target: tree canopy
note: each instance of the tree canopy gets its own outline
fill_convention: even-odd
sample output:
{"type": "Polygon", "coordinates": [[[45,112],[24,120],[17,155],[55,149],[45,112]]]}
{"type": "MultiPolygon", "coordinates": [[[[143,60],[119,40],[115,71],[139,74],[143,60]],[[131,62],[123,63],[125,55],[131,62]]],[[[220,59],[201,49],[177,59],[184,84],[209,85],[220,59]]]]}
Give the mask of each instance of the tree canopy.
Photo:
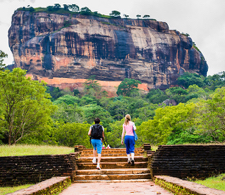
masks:
{"type": "Polygon", "coordinates": [[[5,64],[3,63],[4,59],[4,58],[8,56],[7,54],[0,50],[0,70],[3,70],[5,68],[5,64]]]}
{"type": "Polygon", "coordinates": [[[71,9],[72,12],[78,12],[79,10],[79,6],[75,4],[70,5],[69,6],[68,5],[69,9],[71,9]]]}
{"type": "MultiPolygon", "coordinates": [[[[147,94],[139,90],[138,85],[142,83],[137,80],[127,78],[122,81],[118,87],[117,92],[118,96],[109,98],[106,93],[99,84],[93,74],[83,85],[82,90],[66,88],[62,90],[56,87],[46,87],[44,83],[32,80],[26,77],[26,71],[16,68],[11,71],[7,70],[0,71],[0,144],[13,144],[17,143],[42,144],[52,144],[72,146],[76,144],[82,144],[90,148],[89,138],[87,134],[90,126],[93,124],[94,118],[99,117],[102,124],[105,128],[106,142],[113,147],[123,147],[120,142],[122,130],[122,126],[126,114],[130,114],[137,127],[137,133],[139,138],[135,145],[138,147],[145,143],[156,144],[154,145],[165,144],[200,143],[217,142],[225,142],[224,118],[225,102],[225,71],[211,76],[205,77],[192,73],[186,73],[180,76],[176,85],[165,90],[155,89],[151,89],[147,94]]],[[[3,58],[7,56],[4,52],[1,52],[1,60],[0,62],[3,66],[3,58]]]]}
{"type": "Polygon", "coordinates": [[[137,17],[138,19],[142,16],[138,14],[138,15],[135,16],[137,17]]]}
{"type": "Polygon", "coordinates": [[[19,68],[15,68],[11,73],[9,70],[4,71],[0,71],[0,97],[1,113],[0,123],[3,130],[7,136],[9,145],[17,143],[23,136],[41,128],[45,128],[49,120],[51,120],[50,116],[56,108],[49,99],[51,97],[45,91],[44,83],[39,83],[38,81],[34,81],[29,78],[25,78],[26,71],[19,68]]]}
{"type": "Polygon", "coordinates": [[[133,79],[125,78],[120,84],[118,87],[117,94],[118,95],[130,96],[133,93],[138,91],[137,86],[138,88],[138,84],[141,84],[141,82],[137,80],[133,79]]]}
{"type": "Polygon", "coordinates": [[[201,100],[197,105],[198,111],[197,109],[198,117],[196,123],[198,127],[198,132],[202,134],[206,134],[211,137],[213,141],[222,142],[225,140],[225,91],[225,87],[221,87],[223,88],[219,88],[210,96],[212,97],[206,100],[201,100]]]}
{"type": "Polygon", "coordinates": [[[115,10],[113,10],[110,14],[110,16],[115,17],[120,17],[120,13],[121,14],[119,11],[115,10]]]}
{"type": "Polygon", "coordinates": [[[148,19],[150,18],[150,15],[144,15],[143,18],[148,19]]]}

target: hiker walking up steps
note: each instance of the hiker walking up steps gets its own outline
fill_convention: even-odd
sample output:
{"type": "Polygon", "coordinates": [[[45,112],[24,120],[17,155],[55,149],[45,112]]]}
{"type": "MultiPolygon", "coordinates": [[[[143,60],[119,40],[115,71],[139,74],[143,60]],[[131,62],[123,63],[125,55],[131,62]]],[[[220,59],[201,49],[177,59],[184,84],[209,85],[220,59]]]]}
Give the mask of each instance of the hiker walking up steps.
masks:
{"type": "Polygon", "coordinates": [[[136,130],[136,126],[135,126],[134,122],[131,121],[131,117],[128,113],[125,117],[125,121],[123,125],[123,130],[121,139],[121,143],[123,146],[123,142],[124,136],[125,135],[125,139],[124,142],[126,146],[126,151],[128,159],[128,164],[132,164],[130,165],[134,166],[134,153],[135,145],[134,132],[132,131],[136,130]],[[131,155],[131,160],[130,157],[130,153],[131,155]],[[125,134],[126,133],[126,136],[125,134]]]}
{"type": "Polygon", "coordinates": [[[98,152],[98,158],[97,169],[100,170],[101,153],[102,149],[102,144],[104,137],[104,127],[99,124],[101,119],[97,118],[93,121],[95,121],[95,125],[92,125],[89,130],[88,135],[91,136],[91,141],[93,148],[93,161],[92,159],[93,164],[96,164],[96,158],[98,152]]]}

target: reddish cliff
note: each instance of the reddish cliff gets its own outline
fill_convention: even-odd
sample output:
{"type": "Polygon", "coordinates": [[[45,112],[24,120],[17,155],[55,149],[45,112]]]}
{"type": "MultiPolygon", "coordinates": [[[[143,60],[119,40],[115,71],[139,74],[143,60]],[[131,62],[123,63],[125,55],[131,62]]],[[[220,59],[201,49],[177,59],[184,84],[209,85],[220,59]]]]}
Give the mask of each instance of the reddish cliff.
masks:
{"type": "MultiPolygon", "coordinates": [[[[100,81],[114,81],[115,87],[125,78],[131,78],[139,80],[146,84],[145,89],[149,89],[157,87],[161,88],[165,88],[175,83],[177,77],[185,71],[197,73],[206,76],[208,68],[207,64],[202,54],[192,46],[192,39],[182,34],[175,30],[171,31],[166,23],[153,20],[117,19],[108,19],[91,16],[86,16],[77,14],[69,15],[49,14],[44,12],[15,11],[9,31],[9,45],[14,56],[16,66],[26,69],[30,75],[40,79],[42,78],[50,84],[57,86],[68,84],[70,87],[79,88],[79,84],[75,83],[81,83],[91,75],[96,75],[96,79],[100,81]]],[[[100,82],[107,90],[106,82],[100,82]]],[[[113,86],[112,82],[107,86],[113,86]]]]}

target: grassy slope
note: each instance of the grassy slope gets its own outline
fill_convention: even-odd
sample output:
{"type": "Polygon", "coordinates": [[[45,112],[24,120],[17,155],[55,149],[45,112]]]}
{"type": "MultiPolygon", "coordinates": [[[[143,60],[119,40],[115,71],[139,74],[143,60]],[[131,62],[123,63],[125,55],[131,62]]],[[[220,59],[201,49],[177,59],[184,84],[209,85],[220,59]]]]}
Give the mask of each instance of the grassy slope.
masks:
{"type": "Polygon", "coordinates": [[[13,187],[0,187],[0,194],[3,195],[10,193],[12,193],[19,190],[27,188],[33,184],[28,184],[26,185],[19,186],[13,187]]]}
{"type": "Polygon", "coordinates": [[[0,145],[0,156],[20,156],[31,155],[35,155],[58,154],[68,154],[73,152],[74,150],[74,149],[70,147],[58,146],[50,146],[24,145],[16,145],[10,146],[6,145],[2,145],[1,147],[0,145]]]}
{"type": "Polygon", "coordinates": [[[216,177],[211,177],[204,180],[199,180],[195,181],[195,182],[203,185],[207,187],[216,189],[225,191],[225,174],[222,174],[216,177]]]}

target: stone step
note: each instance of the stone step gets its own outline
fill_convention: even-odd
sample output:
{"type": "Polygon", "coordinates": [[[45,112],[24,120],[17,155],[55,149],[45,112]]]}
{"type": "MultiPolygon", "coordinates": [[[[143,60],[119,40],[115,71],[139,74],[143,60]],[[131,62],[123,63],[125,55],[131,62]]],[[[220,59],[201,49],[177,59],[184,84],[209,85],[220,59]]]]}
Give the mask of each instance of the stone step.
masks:
{"type": "MultiPolygon", "coordinates": [[[[102,157],[101,160],[101,162],[127,162],[128,158],[127,160],[127,157],[102,157]]],[[[135,156],[135,162],[144,162],[148,161],[148,158],[147,157],[139,156],[135,156]]],[[[93,157],[80,157],[77,162],[92,162],[93,157]]]]}
{"type": "Polygon", "coordinates": [[[89,170],[78,170],[76,171],[76,175],[99,175],[116,174],[141,174],[150,173],[150,170],[147,168],[140,168],[132,169],[127,168],[123,169],[103,169],[99,170],[95,169],[89,170]]]}
{"type": "MultiPolygon", "coordinates": [[[[118,150],[122,151],[122,150],[126,151],[126,148],[107,148],[109,149],[105,148],[102,150],[115,150],[120,151],[118,150]]],[[[94,149],[92,148],[84,148],[86,149],[82,149],[82,151],[91,151],[94,149]]],[[[140,150],[145,150],[142,148],[136,148],[134,149],[135,151],[140,150]]]]}
{"type": "MultiPolygon", "coordinates": [[[[101,169],[112,169],[129,168],[147,168],[148,163],[146,162],[135,162],[135,164],[136,165],[132,166],[126,162],[102,162],[100,165],[101,169]]],[[[77,163],[78,167],[79,170],[86,169],[96,169],[96,165],[92,163],[85,162],[79,163],[79,162],[77,163]]]]}
{"type": "Polygon", "coordinates": [[[75,180],[74,183],[130,183],[145,182],[149,182],[153,180],[150,179],[132,179],[128,180],[75,180]]]}
{"type": "Polygon", "coordinates": [[[78,175],[74,177],[74,180],[121,180],[138,179],[149,179],[151,178],[150,173],[145,173],[143,174],[106,174],[98,175],[100,174],[94,175],[78,175]]]}
{"type": "MultiPolygon", "coordinates": [[[[100,156],[105,157],[120,157],[118,156],[125,157],[126,156],[127,158],[127,154],[125,153],[113,153],[115,154],[111,153],[107,153],[109,154],[103,154],[100,156]]],[[[80,157],[93,157],[93,153],[91,154],[81,154],[80,157]]],[[[143,156],[143,154],[141,153],[135,153],[135,156],[143,156]]]]}
{"type": "MultiPolygon", "coordinates": [[[[126,153],[126,149],[124,148],[120,148],[122,149],[102,149],[102,154],[107,153],[126,153]]],[[[83,155],[84,154],[88,154],[91,153],[89,154],[93,153],[93,149],[86,149],[82,150],[83,155]]],[[[141,148],[136,148],[134,152],[135,153],[142,153],[145,151],[141,148]]]]}

